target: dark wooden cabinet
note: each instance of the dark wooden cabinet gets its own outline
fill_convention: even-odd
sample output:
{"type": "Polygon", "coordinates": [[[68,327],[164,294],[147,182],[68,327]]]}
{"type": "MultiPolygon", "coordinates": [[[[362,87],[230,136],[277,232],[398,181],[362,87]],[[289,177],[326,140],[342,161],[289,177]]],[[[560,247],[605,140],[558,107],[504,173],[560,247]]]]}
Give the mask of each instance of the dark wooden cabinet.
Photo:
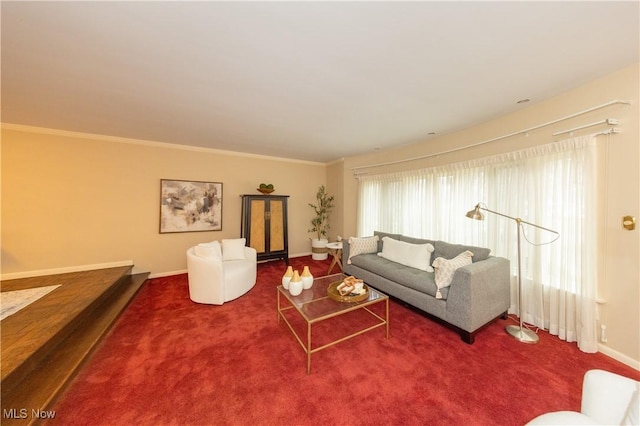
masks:
{"type": "Polygon", "coordinates": [[[241,234],[247,241],[247,245],[257,250],[257,260],[283,259],[288,264],[289,260],[288,249],[287,208],[288,195],[242,195],[242,211],[241,234]]]}

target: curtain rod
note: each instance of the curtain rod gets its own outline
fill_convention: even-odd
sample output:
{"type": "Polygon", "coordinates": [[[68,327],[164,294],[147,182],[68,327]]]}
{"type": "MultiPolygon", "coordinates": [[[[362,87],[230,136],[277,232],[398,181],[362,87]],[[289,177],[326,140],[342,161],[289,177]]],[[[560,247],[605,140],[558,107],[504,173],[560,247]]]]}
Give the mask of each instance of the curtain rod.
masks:
{"type": "MultiPolygon", "coordinates": [[[[611,128],[606,130],[605,130],[592,134],[595,136],[607,135],[614,134],[620,134],[621,130],[617,128],[611,128]]],[[[362,172],[354,172],[354,177],[358,178],[359,177],[364,175],[368,175],[369,173],[368,171],[364,171],[362,172]]]]}
{"type": "Polygon", "coordinates": [[[598,125],[604,124],[611,125],[616,125],[620,123],[617,119],[608,118],[600,121],[587,124],[569,129],[553,133],[552,136],[556,136],[567,133],[571,133],[575,131],[598,125]]]}
{"type": "Polygon", "coordinates": [[[594,136],[604,135],[613,134],[617,134],[621,133],[621,130],[617,128],[612,128],[607,130],[599,132],[594,134],[594,136]]]}
{"type": "Polygon", "coordinates": [[[437,156],[459,151],[478,146],[526,133],[576,117],[597,110],[616,104],[632,105],[630,101],[617,100],[613,100],[606,103],[589,108],[548,122],[515,132],[494,138],[486,140],[465,146],[442,151],[435,153],[404,159],[369,165],[352,167],[351,170],[355,170],[378,167],[413,161],[437,156]]]}

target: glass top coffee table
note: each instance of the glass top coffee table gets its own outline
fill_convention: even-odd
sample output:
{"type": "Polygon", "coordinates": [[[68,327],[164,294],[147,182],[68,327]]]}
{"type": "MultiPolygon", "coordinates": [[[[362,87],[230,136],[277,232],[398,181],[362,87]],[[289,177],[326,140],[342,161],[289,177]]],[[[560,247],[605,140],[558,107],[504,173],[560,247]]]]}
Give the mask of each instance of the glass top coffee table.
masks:
{"type": "Polygon", "coordinates": [[[343,280],[346,276],[342,274],[336,274],[314,279],[313,287],[304,291],[298,296],[293,296],[281,285],[277,287],[277,300],[278,322],[283,319],[307,355],[307,375],[311,370],[311,358],[312,354],[346,340],[382,326],[386,327],[386,339],[389,335],[389,297],[369,286],[367,297],[363,300],[355,302],[339,302],[329,297],[327,291],[330,284],[343,280]],[[312,326],[320,322],[343,315],[357,310],[363,310],[369,313],[375,320],[374,324],[345,336],[336,339],[317,347],[312,347],[312,326]],[[299,335],[295,328],[284,312],[294,308],[306,324],[306,339],[299,335]],[[368,309],[372,305],[385,302],[384,317],[368,309]]]}

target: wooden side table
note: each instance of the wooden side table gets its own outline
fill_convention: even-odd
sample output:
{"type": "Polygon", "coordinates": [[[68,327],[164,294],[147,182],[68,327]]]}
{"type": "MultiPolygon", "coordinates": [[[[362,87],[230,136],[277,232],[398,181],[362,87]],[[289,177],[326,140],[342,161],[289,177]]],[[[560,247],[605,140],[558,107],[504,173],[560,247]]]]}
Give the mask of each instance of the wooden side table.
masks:
{"type": "Polygon", "coordinates": [[[341,272],[343,271],[343,267],[341,261],[343,245],[342,242],[333,242],[327,244],[327,248],[329,252],[333,257],[332,261],[329,267],[327,275],[330,275],[333,267],[337,264],[341,272]]]}

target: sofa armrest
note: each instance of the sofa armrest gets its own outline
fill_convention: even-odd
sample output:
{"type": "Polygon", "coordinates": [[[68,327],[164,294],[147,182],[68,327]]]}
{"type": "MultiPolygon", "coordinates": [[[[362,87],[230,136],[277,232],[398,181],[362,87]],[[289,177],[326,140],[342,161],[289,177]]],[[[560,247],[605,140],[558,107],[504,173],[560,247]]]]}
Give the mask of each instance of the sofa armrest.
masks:
{"type": "Polygon", "coordinates": [[[193,247],[187,250],[187,263],[189,291],[191,300],[200,303],[205,303],[220,304],[224,303],[224,284],[223,261],[209,258],[205,258],[195,255],[193,247]]]}
{"type": "Polygon", "coordinates": [[[597,422],[599,424],[622,424],[623,419],[634,397],[637,398],[637,394],[634,393],[640,389],[640,383],[629,378],[603,370],[588,370],[584,377],[581,408],[581,412],[597,422]]]}
{"type": "Polygon", "coordinates": [[[188,273],[198,278],[202,277],[204,282],[211,278],[216,279],[222,279],[222,275],[223,261],[220,259],[216,259],[201,257],[195,254],[193,248],[190,248],[187,252],[187,263],[188,273]]]}
{"type": "Polygon", "coordinates": [[[257,262],[257,250],[251,247],[245,246],[244,249],[245,255],[245,259],[249,261],[256,262],[257,262]]]}
{"type": "Polygon", "coordinates": [[[456,270],[448,293],[446,306],[448,321],[466,331],[473,332],[498,316],[508,311],[510,304],[510,264],[508,259],[499,257],[490,257],[485,260],[473,263],[456,270]]]}

